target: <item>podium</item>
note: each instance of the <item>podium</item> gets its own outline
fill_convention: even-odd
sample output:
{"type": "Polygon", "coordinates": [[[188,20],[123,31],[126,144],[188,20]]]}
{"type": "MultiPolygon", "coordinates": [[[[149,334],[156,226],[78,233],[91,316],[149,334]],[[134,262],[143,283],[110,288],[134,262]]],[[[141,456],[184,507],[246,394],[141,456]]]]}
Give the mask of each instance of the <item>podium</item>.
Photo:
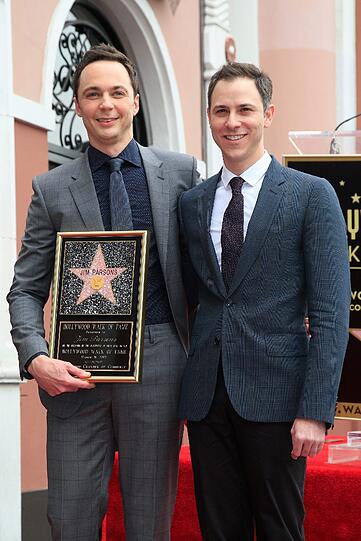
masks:
{"type": "Polygon", "coordinates": [[[361,385],[360,381],[361,365],[361,130],[353,131],[297,131],[289,132],[289,139],[298,154],[288,154],[283,156],[283,164],[288,167],[324,178],[333,186],[339,199],[346,223],[349,248],[349,257],[351,277],[351,290],[349,341],[340,384],[336,412],[336,418],[345,419],[361,419],[361,385]]]}
{"type": "Polygon", "coordinates": [[[361,130],[352,130],[350,131],[290,131],[288,134],[289,141],[299,155],[313,154],[332,155],[338,154],[349,155],[361,154],[361,130]]]}

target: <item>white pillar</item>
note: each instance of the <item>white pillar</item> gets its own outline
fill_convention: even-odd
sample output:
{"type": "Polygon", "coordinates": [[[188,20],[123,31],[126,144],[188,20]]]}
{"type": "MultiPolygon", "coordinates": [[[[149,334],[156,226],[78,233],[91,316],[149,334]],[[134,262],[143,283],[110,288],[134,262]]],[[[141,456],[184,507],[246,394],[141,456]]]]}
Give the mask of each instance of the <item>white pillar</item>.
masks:
{"type": "MultiPolygon", "coordinates": [[[[230,33],[229,26],[229,5],[228,0],[203,0],[203,83],[204,103],[205,107],[207,103],[207,92],[210,79],[214,72],[226,62],[225,55],[225,42],[230,33]]],[[[222,164],[222,159],[220,151],[213,141],[208,125],[204,124],[207,176],[214,174],[219,170],[222,164]]]]}
{"type": "Polygon", "coordinates": [[[229,0],[230,8],[230,31],[236,42],[236,61],[243,62],[252,63],[259,66],[259,35],[258,12],[258,0],[229,0]]]}
{"type": "Polygon", "coordinates": [[[13,91],[11,17],[11,0],[0,0],[0,61],[2,81],[0,88],[0,131],[1,135],[0,156],[1,172],[0,179],[0,251],[1,255],[0,304],[0,466],[0,539],[10,541],[21,541],[21,493],[20,470],[20,410],[18,365],[15,351],[11,343],[9,318],[5,297],[10,286],[16,253],[15,177],[14,130],[14,121],[11,102],[13,91]]]}
{"type": "MultiPolygon", "coordinates": [[[[360,112],[356,110],[357,102],[356,93],[356,11],[355,0],[349,0],[345,2],[342,0],[336,0],[336,78],[335,82],[336,88],[336,125],[360,112]]],[[[356,149],[355,141],[351,138],[344,138],[341,144],[341,152],[351,154],[355,153],[356,149]]],[[[355,119],[348,122],[339,129],[342,131],[356,130],[356,121],[355,119]]]]}

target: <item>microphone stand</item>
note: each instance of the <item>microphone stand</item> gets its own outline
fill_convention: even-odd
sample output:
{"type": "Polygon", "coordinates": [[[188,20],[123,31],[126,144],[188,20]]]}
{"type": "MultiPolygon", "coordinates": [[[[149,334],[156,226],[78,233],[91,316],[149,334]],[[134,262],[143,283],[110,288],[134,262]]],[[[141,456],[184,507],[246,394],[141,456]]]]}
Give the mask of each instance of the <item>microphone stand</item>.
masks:
{"type": "MultiPolygon", "coordinates": [[[[335,135],[334,135],[331,140],[330,145],[329,154],[340,154],[340,148],[337,142],[336,143],[336,139],[335,135]]],[[[361,112],[357,114],[352,116],[344,120],[338,124],[334,130],[334,133],[344,124],[356,118],[361,116],[361,112]]]]}

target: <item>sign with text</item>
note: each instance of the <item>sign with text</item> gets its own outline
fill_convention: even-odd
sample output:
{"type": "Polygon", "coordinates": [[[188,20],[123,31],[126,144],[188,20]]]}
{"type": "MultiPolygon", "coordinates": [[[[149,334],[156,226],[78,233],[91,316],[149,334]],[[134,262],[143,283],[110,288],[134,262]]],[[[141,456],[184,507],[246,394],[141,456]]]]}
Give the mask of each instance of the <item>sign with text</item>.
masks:
{"type": "Polygon", "coordinates": [[[148,231],[143,231],[120,232],[58,233],[53,282],[51,323],[49,351],[51,357],[67,361],[90,372],[92,381],[107,382],[136,382],[140,381],[144,323],[144,301],[148,247],[148,231]]]}

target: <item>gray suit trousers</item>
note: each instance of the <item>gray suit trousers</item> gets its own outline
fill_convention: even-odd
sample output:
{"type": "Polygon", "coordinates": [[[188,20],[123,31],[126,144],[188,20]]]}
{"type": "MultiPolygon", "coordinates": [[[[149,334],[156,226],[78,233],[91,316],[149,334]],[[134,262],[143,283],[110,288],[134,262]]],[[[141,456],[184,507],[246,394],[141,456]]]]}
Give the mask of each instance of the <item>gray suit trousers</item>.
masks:
{"type": "Polygon", "coordinates": [[[142,384],[97,384],[94,390],[85,391],[82,407],[70,418],[61,419],[48,412],[48,459],[49,493],[48,514],[54,541],[98,541],[100,528],[107,506],[108,490],[115,450],[119,451],[119,477],[123,503],[126,534],[127,541],[169,541],[170,524],[176,496],[179,451],[182,435],[183,425],[177,418],[177,408],[181,378],[183,373],[186,357],[173,326],[165,324],[146,326],[142,384]]]}

